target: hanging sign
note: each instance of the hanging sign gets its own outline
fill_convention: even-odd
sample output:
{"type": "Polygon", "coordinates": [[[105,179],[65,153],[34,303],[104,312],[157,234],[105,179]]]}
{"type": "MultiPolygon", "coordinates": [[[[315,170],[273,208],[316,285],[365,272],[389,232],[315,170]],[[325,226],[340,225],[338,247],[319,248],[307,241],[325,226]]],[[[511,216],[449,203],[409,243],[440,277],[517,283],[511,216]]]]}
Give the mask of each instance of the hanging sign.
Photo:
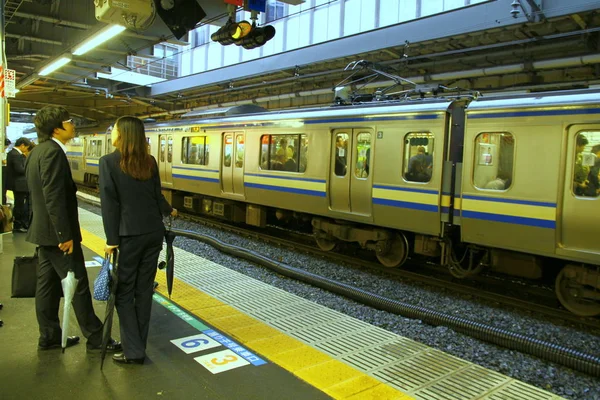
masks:
{"type": "Polygon", "coordinates": [[[5,85],[6,97],[15,97],[16,92],[15,79],[16,75],[15,70],[9,69],[5,69],[4,72],[4,79],[5,85]]]}
{"type": "Polygon", "coordinates": [[[243,0],[224,0],[224,2],[228,4],[232,4],[238,6],[243,6],[243,0]]]}

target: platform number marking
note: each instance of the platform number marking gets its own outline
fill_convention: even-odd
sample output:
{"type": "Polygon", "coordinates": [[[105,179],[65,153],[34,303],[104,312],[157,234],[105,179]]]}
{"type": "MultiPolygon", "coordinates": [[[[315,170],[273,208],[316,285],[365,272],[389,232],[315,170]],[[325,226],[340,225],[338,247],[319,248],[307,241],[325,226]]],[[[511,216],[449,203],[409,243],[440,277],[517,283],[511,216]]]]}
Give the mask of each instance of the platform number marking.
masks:
{"type": "Polygon", "coordinates": [[[202,334],[195,335],[173,340],[170,341],[181,350],[187,354],[189,354],[212,348],[221,346],[221,344],[206,335],[202,334]]]}
{"type": "Polygon", "coordinates": [[[203,366],[212,373],[215,374],[251,364],[243,358],[232,351],[228,349],[222,351],[201,356],[193,358],[193,359],[203,366]]]}

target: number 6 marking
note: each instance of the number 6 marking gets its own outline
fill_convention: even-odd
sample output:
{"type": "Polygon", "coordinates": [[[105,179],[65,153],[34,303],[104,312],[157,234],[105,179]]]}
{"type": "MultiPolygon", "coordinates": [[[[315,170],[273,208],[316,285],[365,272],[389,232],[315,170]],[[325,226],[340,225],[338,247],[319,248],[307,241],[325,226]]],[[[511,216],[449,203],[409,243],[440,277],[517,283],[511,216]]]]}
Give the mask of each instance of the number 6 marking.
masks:
{"type": "Polygon", "coordinates": [[[233,362],[238,360],[237,356],[229,355],[222,360],[224,361],[216,361],[218,360],[217,358],[213,358],[210,362],[216,365],[224,365],[230,362],[233,362]]]}
{"type": "Polygon", "coordinates": [[[181,347],[182,346],[186,348],[196,347],[201,345],[204,344],[204,345],[209,343],[208,340],[200,338],[196,338],[198,339],[192,339],[181,343],[181,347]]]}

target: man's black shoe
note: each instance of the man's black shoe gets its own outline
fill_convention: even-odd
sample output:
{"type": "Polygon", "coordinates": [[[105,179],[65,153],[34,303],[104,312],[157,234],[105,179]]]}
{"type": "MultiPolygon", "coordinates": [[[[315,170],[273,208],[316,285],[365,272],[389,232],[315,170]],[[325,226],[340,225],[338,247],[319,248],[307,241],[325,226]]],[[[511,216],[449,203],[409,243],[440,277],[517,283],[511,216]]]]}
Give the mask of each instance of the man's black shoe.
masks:
{"type": "Polygon", "coordinates": [[[3,309],[3,305],[4,304],[0,303],[0,310],[3,309]]]}
{"type": "Polygon", "coordinates": [[[3,321],[1,319],[0,321],[0,327],[4,326],[3,325],[3,321]]]}
{"type": "MultiPolygon", "coordinates": [[[[46,344],[46,345],[39,344],[38,347],[39,350],[47,350],[61,348],[61,342],[57,342],[59,343],[46,344]]],[[[80,339],[78,336],[68,336],[67,339],[66,347],[70,347],[79,343],[80,339]]]]}
{"type": "Polygon", "coordinates": [[[27,233],[27,229],[23,228],[13,228],[13,233],[27,233]]]}
{"type": "MultiPolygon", "coordinates": [[[[107,348],[107,352],[112,353],[114,353],[122,351],[122,344],[119,342],[113,339],[111,339],[108,343],[107,348]]],[[[88,353],[101,353],[102,346],[101,345],[95,346],[90,346],[89,343],[86,347],[88,353]]]]}
{"type": "Polygon", "coordinates": [[[125,353],[118,353],[113,355],[113,360],[118,363],[127,364],[138,364],[140,365],[144,363],[145,359],[146,358],[134,359],[127,359],[124,354],[125,353]]]}

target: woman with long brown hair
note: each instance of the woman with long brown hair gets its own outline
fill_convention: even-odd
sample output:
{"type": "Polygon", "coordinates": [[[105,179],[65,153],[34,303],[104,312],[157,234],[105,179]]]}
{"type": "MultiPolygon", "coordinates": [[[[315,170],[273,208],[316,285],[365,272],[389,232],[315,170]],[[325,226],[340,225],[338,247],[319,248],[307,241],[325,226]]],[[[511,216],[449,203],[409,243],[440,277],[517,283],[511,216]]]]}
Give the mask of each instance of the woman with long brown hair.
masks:
{"type": "Polygon", "coordinates": [[[119,248],[119,259],[118,280],[115,305],[119,316],[123,353],[118,353],[113,356],[113,360],[120,363],[135,364],[143,364],[146,356],[145,352],[151,311],[154,279],[156,274],[157,262],[162,246],[165,229],[162,220],[163,216],[176,216],[177,211],[172,208],[161,193],[161,185],[156,160],[149,154],[143,122],[136,117],[124,116],[116,121],[111,134],[112,145],[116,147],[115,151],[100,158],[100,167],[99,181],[103,224],[107,240],[105,251],[110,254],[115,248],[119,248]]]}

